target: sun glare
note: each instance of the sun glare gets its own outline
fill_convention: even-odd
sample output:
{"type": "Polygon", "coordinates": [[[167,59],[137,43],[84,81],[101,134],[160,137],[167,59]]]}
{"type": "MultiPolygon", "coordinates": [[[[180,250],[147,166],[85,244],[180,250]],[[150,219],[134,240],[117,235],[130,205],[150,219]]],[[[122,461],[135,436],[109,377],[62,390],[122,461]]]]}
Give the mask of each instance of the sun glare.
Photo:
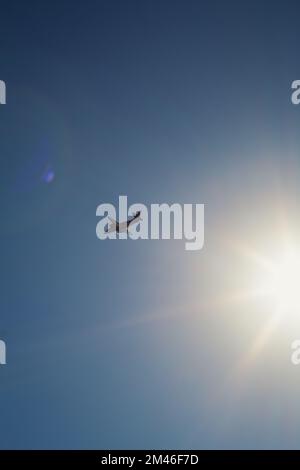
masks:
{"type": "MultiPolygon", "coordinates": [[[[243,285],[240,291],[241,295],[236,295],[233,299],[238,302],[240,311],[250,312],[258,326],[257,331],[245,354],[238,363],[237,370],[237,376],[250,367],[275,335],[289,337],[299,332],[300,324],[300,246],[293,243],[290,237],[276,240],[274,236],[269,242],[259,243],[261,250],[255,250],[240,244],[245,262],[239,274],[243,285]],[[244,270],[249,274],[243,275],[244,270]]],[[[244,319],[245,325],[250,325],[244,319]]]]}
{"type": "Polygon", "coordinates": [[[248,304],[253,306],[253,301],[256,305],[256,310],[259,315],[263,313],[280,318],[280,324],[285,323],[289,330],[300,327],[300,248],[291,237],[283,237],[281,240],[274,237],[269,242],[259,243],[260,248],[254,249],[245,245],[240,245],[243,255],[244,260],[239,275],[243,282],[240,286],[240,292],[237,290],[236,299],[241,303],[248,304]]]}
{"type": "Polygon", "coordinates": [[[298,316],[300,309],[300,291],[299,287],[300,275],[300,252],[294,249],[289,249],[281,259],[272,260],[272,264],[273,268],[266,274],[265,285],[262,290],[274,305],[273,306],[280,315],[298,316]]]}

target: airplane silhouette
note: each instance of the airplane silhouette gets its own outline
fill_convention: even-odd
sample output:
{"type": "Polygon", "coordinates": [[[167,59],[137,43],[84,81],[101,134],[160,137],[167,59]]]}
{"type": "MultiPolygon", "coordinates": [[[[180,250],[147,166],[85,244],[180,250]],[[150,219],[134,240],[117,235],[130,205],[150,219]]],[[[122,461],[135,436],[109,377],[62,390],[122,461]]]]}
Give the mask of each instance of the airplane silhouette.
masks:
{"type": "Polygon", "coordinates": [[[110,233],[115,231],[118,233],[128,231],[130,225],[137,223],[142,219],[140,215],[142,211],[138,211],[133,215],[126,221],[122,222],[120,222],[109,217],[108,217],[111,223],[108,227],[105,228],[105,233],[110,233]]]}

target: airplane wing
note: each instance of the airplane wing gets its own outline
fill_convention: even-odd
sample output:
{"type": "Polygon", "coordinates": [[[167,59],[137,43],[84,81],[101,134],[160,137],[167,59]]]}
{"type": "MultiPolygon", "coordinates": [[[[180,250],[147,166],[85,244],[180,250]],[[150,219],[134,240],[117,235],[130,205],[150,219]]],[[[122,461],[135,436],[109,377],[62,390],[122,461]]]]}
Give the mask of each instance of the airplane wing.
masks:
{"type": "Polygon", "coordinates": [[[127,222],[123,222],[119,223],[119,232],[126,232],[127,230],[127,222]]]}
{"type": "Polygon", "coordinates": [[[109,225],[108,229],[107,227],[106,233],[111,233],[116,231],[116,225],[110,224],[112,225],[109,225]]]}
{"type": "Polygon", "coordinates": [[[107,218],[109,219],[111,223],[109,225],[106,230],[106,233],[111,233],[115,231],[116,231],[117,227],[117,222],[113,219],[110,217],[107,218]]]}
{"type": "Polygon", "coordinates": [[[127,220],[127,223],[128,227],[131,225],[138,223],[139,223],[140,220],[142,220],[140,216],[134,215],[136,216],[134,216],[127,220]]]}

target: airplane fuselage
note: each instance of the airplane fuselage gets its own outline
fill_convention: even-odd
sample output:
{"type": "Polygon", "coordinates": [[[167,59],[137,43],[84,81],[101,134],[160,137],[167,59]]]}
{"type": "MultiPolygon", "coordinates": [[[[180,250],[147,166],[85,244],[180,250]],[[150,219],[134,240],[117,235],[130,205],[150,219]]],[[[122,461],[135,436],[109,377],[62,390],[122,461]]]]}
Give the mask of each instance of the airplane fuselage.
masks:
{"type": "Polygon", "coordinates": [[[116,232],[118,233],[123,232],[128,230],[129,226],[133,224],[138,223],[141,219],[140,215],[139,215],[131,218],[124,222],[121,222],[121,223],[117,221],[116,224],[116,232]]]}

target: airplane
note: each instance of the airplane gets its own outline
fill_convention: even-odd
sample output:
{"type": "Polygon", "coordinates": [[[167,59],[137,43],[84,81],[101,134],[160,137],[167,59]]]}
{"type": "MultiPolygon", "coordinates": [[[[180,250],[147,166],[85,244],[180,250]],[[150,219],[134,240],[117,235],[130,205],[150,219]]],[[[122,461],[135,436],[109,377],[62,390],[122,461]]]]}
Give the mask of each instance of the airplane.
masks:
{"type": "Polygon", "coordinates": [[[111,218],[112,217],[108,217],[111,223],[108,227],[104,228],[106,233],[110,233],[115,231],[118,233],[127,231],[128,233],[129,226],[132,224],[138,223],[142,219],[140,215],[142,211],[138,211],[133,215],[126,221],[124,222],[120,222],[111,218]]]}

